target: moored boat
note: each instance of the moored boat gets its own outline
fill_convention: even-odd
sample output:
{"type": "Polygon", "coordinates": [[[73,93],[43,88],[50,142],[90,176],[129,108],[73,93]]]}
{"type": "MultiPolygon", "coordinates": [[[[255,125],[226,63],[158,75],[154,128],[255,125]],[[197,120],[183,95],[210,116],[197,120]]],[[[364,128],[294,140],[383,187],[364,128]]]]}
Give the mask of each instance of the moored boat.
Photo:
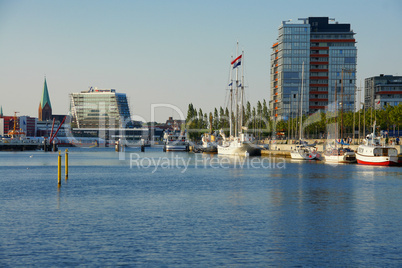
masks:
{"type": "MultiPolygon", "coordinates": [[[[242,53],[233,60],[231,62],[230,83],[230,105],[229,120],[230,128],[229,137],[226,137],[223,131],[221,129],[220,134],[222,137],[222,143],[216,146],[218,154],[227,155],[250,156],[261,156],[261,148],[253,143],[254,139],[253,134],[242,131],[247,131],[247,127],[243,127],[243,109],[244,87],[244,69],[241,70],[241,79],[239,79],[239,65],[243,67],[242,62],[244,59],[244,53],[242,53]],[[235,71],[235,79],[232,81],[232,72],[235,71]],[[235,115],[232,121],[232,113],[235,115]],[[236,99],[232,99],[234,95],[236,99]],[[232,109],[234,105],[236,109],[232,109]]],[[[235,52],[238,56],[238,51],[235,52]]]]}
{"type": "Polygon", "coordinates": [[[323,154],[325,161],[329,163],[355,163],[356,161],[356,155],[354,151],[349,148],[328,148],[323,154]]]}
{"type": "Polygon", "coordinates": [[[163,151],[189,151],[189,144],[187,138],[187,134],[186,132],[178,131],[165,131],[164,136],[164,146],[163,151]]]}
{"type": "Polygon", "coordinates": [[[291,156],[292,159],[299,160],[316,160],[318,156],[316,151],[314,147],[302,144],[303,145],[296,145],[296,147],[290,152],[291,156]]]}
{"type": "Polygon", "coordinates": [[[227,141],[223,135],[224,139],[224,140],[221,145],[218,145],[218,153],[224,155],[228,155],[251,156],[260,156],[261,154],[261,148],[258,146],[252,143],[253,139],[252,135],[245,133],[241,133],[239,137],[232,137],[228,140],[227,141]]]}
{"type": "Polygon", "coordinates": [[[199,153],[217,153],[217,144],[215,138],[216,140],[216,135],[207,133],[203,134],[205,135],[202,135],[202,144],[199,146],[195,146],[193,150],[194,152],[199,153]]]}
{"type": "Polygon", "coordinates": [[[367,136],[365,140],[365,144],[359,146],[357,150],[356,157],[358,164],[369,165],[388,166],[399,165],[398,158],[398,154],[397,149],[391,146],[383,145],[380,144],[380,137],[376,137],[375,132],[375,123],[374,121],[373,132],[367,136]]]}

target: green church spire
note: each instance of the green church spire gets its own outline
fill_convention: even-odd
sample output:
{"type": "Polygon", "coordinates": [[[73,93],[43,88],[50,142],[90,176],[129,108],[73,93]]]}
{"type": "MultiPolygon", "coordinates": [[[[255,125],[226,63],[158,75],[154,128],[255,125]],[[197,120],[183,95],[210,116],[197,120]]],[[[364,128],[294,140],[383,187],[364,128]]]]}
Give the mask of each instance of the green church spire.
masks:
{"type": "Polygon", "coordinates": [[[0,112],[0,117],[3,117],[3,110],[1,105],[0,112]]]}
{"type": "Polygon", "coordinates": [[[43,93],[41,101],[41,104],[42,110],[46,104],[47,102],[49,106],[52,109],[51,104],[50,100],[47,86],[46,77],[45,77],[43,93]]]}

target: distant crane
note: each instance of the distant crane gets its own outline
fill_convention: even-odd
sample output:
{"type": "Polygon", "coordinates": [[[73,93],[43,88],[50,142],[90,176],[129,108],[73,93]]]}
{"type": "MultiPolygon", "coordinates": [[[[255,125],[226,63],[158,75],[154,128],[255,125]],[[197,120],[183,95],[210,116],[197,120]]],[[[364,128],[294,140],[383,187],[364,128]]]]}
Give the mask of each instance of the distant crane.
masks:
{"type": "Polygon", "coordinates": [[[17,113],[20,113],[16,111],[14,113],[14,123],[13,130],[9,131],[8,134],[10,136],[14,139],[14,138],[18,138],[25,135],[25,131],[24,133],[21,128],[17,130],[17,113]]]}

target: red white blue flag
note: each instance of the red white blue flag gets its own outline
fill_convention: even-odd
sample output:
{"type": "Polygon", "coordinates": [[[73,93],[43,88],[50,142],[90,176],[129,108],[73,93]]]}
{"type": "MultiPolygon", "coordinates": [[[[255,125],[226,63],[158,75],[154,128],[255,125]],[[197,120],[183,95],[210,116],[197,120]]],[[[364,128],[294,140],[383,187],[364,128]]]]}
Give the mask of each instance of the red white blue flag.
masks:
{"type": "Polygon", "coordinates": [[[233,69],[239,66],[240,64],[241,66],[241,61],[242,55],[239,56],[231,62],[231,65],[233,65],[233,69]]]}

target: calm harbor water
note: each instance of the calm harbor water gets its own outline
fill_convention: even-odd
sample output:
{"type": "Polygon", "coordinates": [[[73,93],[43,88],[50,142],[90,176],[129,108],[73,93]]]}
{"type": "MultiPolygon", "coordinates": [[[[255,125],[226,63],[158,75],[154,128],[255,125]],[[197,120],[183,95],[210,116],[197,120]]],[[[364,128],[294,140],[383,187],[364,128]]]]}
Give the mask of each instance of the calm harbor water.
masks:
{"type": "Polygon", "coordinates": [[[119,154],[108,148],[95,148],[89,149],[71,148],[69,155],[69,179],[57,188],[57,153],[31,152],[0,152],[0,267],[31,266],[100,266],[199,267],[219,266],[234,267],[299,266],[402,266],[402,167],[375,167],[355,165],[330,165],[322,163],[263,158],[235,159],[184,153],[163,153],[161,148],[146,148],[145,154],[136,149],[119,154]]]}

